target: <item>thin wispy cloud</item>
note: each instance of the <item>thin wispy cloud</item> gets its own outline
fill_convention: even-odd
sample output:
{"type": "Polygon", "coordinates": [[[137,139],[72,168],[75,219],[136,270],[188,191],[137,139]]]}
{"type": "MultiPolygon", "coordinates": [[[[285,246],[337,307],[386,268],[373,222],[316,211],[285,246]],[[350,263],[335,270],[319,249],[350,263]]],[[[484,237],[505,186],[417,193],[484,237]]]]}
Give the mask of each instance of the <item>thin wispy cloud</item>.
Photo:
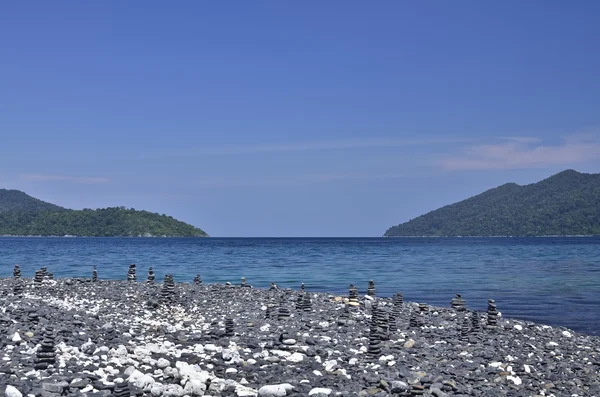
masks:
{"type": "Polygon", "coordinates": [[[236,177],[202,178],[188,182],[192,185],[203,188],[219,189],[234,188],[274,188],[297,187],[337,182],[350,181],[360,182],[382,180],[395,180],[408,177],[412,175],[407,173],[362,173],[358,172],[354,173],[329,173],[322,173],[275,176],[246,177],[242,178],[236,177]]]}
{"type": "Polygon", "coordinates": [[[467,148],[460,154],[449,156],[441,160],[441,164],[444,169],[453,171],[464,170],[511,169],[540,168],[551,166],[567,166],[580,164],[600,159],[600,135],[573,135],[565,138],[561,144],[555,145],[545,145],[538,141],[518,140],[500,144],[477,145],[467,148]]]}
{"type": "Polygon", "coordinates": [[[64,182],[80,184],[103,184],[111,182],[111,178],[101,177],[81,177],[61,175],[55,175],[33,174],[26,174],[21,176],[21,178],[28,181],[39,182],[64,182]]]}
{"type": "Polygon", "coordinates": [[[468,139],[456,138],[426,138],[424,139],[381,139],[326,141],[274,144],[270,143],[241,145],[231,145],[193,148],[172,150],[158,153],[149,153],[144,155],[145,158],[186,157],[218,155],[230,155],[280,153],[337,150],[369,149],[376,148],[419,146],[460,143],[468,142],[468,139]]]}

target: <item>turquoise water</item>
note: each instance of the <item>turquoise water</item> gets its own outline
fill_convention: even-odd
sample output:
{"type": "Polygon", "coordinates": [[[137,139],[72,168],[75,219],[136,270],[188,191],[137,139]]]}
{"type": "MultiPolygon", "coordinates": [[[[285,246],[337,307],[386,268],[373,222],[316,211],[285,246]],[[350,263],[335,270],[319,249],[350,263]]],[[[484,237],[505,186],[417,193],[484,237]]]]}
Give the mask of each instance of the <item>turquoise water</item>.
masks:
{"type": "Polygon", "coordinates": [[[494,298],[504,316],[569,327],[577,331],[600,335],[600,238],[403,238],[395,239],[373,238],[314,238],[296,239],[250,238],[244,239],[230,238],[189,239],[179,238],[150,239],[134,238],[0,238],[0,277],[11,277],[14,264],[20,264],[24,277],[32,277],[35,269],[45,266],[58,277],[90,277],[92,266],[97,265],[99,277],[107,279],[125,279],[129,263],[137,263],[138,280],[145,279],[148,266],[153,266],[159,280],[166,272],[173,273],[176,281],[191,282],[197,272],[206,283],[227,282],[238,283],[243,275],[256,287],[268,287],[270,280],[284,287],[297,288],[303,281],[309,290],[347,294],[349,284],[354,282],[364,294],[369,278],[375,281],[378,296],[389,296],[396,292],[403,292],[405,300],[447,306],[455,293],[461,293],[471,309],[485,310],[488,298],[494,298]]]}

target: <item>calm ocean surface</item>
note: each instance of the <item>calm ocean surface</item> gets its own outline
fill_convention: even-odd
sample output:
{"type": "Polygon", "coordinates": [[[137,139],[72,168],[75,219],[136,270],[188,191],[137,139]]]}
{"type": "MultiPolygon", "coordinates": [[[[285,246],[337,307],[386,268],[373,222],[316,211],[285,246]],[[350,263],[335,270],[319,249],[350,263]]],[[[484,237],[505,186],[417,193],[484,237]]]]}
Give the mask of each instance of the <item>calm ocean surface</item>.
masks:
{"type": "Polygon", "coordinates": [[[346,294],[350,283],[357,285],[361,294],[365,293],[368,280],[374,279],[378,296],[389,296],[398,291],[404,294],[405,300],[447,306],[455,293],[461,293],[471,309],[486,310],[488,298],[494,298],[504,316],[568,327],[580,332],[600,335],[600,238],[352,238],[307,238],[303,239],[245,238],[211,238],[205,239],[163,238],[0,238],[0,277],[11,277],[14,264],[20,264],[24,277],[32,277],[35,270],[45,265],[57,277],[91,277],[92,265],[96,265],[101,279],[125,279],[129,263],[137,263],[138,280],[145,280],[148,267],[152,265],[160,281],[166,272],[173,273],[176,281],[191,282],[197,272],[205,283],[238,283],[243,275],[256,287],[268,287],[270,280],[284,287],[298,288],[303,281],[308,290],[346,294]]]}

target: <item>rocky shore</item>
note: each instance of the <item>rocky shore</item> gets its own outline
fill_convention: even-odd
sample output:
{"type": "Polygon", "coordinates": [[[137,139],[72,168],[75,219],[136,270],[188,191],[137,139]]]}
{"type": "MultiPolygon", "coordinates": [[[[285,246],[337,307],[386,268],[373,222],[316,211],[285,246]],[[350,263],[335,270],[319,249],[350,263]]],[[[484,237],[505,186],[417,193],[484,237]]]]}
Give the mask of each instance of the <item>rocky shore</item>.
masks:
{"type": "Polygon", "coordinates": [[[167,396],[229,396],[248,397],[319,396],[600,396],[600,338],[578,334],[570,330],[503,318],[491,301],[489,313],[471,312],[459,296],[446,309],[402,301],[401,294],[391,298],[376,298],[374,284],[361,292],[352,288],[348,297],[276,288],[261,290],[239,282],[234,285],[205,285],[198,276],[194,283],[181,283],[168,277],[162,282],[138,282],[131,268],[127,281],[101,281],[96,278],[54,280],[41,270],[34,279],[0,279],[0,395],[9,397],[32,396],[54,397],[65,396],[167,396]]]}

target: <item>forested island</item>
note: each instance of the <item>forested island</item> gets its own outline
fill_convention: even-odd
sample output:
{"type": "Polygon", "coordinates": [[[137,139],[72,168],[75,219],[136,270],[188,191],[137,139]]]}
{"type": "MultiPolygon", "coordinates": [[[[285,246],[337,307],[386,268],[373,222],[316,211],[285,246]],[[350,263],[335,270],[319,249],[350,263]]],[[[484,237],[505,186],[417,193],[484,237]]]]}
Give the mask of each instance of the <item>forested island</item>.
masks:
{"type": "Polygon", "coordinates": [[[523,186],[512,183],[508,183],[457,203],[440,208],[402,224],[392,227],[385,232],[385,237],[418,236],[533,236],[600,235],[600,174],[586,174],[571,170],[566,170],[539,182],[523,186]]]}
{"type": "Polygon", "coordinates": [[[177,220],[167,215],[118,207],[99,209],[72,210],[39,200],[20,191],[0,189],[0,235],[23,236],[64,236],[109,237],[125,236],[132,237],[209,237],[204,231],[189,224],[177,220]]]}

